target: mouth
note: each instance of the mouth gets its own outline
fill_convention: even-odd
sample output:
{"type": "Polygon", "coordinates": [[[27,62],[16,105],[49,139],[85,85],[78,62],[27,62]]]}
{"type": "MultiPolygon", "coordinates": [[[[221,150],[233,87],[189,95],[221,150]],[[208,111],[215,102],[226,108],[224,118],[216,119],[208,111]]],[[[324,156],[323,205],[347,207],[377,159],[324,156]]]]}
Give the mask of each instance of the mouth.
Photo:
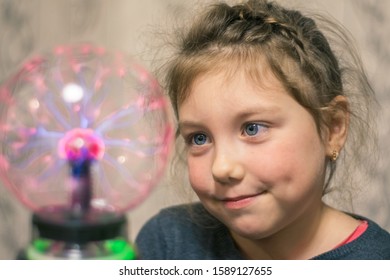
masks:
{"type": "Polygon", "coordinates": [[[221,199],[221,201],[226,208],[231,209],[239,209],[244,208],[250,205],[260,196],[265,194],[266,192],[265,190],[264,192],[258,193],[251,195],[238,196],[234,197],[221,199]]]}

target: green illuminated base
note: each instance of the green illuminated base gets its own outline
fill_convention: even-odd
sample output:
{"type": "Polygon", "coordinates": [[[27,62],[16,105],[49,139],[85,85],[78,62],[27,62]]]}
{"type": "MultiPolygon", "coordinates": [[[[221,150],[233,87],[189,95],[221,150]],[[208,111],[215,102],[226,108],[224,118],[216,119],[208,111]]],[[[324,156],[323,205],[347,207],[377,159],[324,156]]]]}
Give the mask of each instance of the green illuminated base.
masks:
{"type": "Polygon", "coordinates": [[[79,259],[94,260],[132,260],[136,259],[136,253],[133,247],[123,238],[118,238],[99,242],[95,242],[82,245],[76,244],[68,244],[47,239],[40,239],[34,240],[32,244],[27,249],[25,253],[27,259],[32,260],[74,259],[75,260],[79,259]]]}

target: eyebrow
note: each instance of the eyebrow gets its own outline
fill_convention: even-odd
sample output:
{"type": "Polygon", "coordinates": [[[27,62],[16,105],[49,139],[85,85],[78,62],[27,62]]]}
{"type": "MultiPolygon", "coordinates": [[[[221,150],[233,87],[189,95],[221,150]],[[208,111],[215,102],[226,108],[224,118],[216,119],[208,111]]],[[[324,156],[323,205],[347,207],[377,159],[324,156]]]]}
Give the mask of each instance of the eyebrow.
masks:
{"type": "MultiPolygon", "coordinates": [[[[276,106],[263,107],[257,106],[256,107],[252,106],[254,107],[249,107],[242,111],[237,113],[236,119],[243,119],[248,118],[254,115],[271,114],[275,114],[281,111],[282,110],[280,107],[276,106]]],[[[179,131],[183,129],[184,128],[191,128],[193,129],[200,128],[204,127],[203,123],[205,122],[201,121],[197,121],[189,120],[180,121],[179,119],[178,127],[179,131]]]]}
{"type": "Polygon", "coordinates": [[[238,118],[244,118],[249,117],[253,115],[270,114],[274,114],[279,112],[283,110],[278,106],[266,106],[268,107],[260,106],[252,106],[254,107],[249,107],[245,110],[242,110],[242,112],[238,112],[237,115],[238,118]]]}
{"type": "Polygon", "coordinates": [[[201,128],[204,126],[200,123],[202,122],[190,121],[180,121],[178,124],[178,131],[182,131],[183,128],[189,128],[196,129],[201,128]]]}

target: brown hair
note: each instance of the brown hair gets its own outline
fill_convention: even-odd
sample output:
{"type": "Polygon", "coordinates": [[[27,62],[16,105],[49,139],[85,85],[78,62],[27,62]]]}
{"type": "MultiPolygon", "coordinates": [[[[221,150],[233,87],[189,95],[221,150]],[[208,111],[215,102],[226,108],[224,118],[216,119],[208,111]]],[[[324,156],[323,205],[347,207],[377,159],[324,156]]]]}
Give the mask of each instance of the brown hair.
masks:
{"type": "MultiPolygon", "coordinates": [[[[348,109],[351,116],[348,139],[341,155],[343,162],[342,166],[343,172],[338,172],[339,184],[353,184],[351,180],[354,176],[351,170],[366,169],[368,165],[367,154],[372,155],[375,139],[374,111],[369,108],[375,104],[374,93],[368,81],[359,57],[347,32],[338,23],[321,16],[306,17],[299,11],[286,9],[273,2],[262,0],[250,0],[244,3],[232,6],[222,3],[212,5],[179,37],[176,53],[166,66],[165,84],[176,115],[179,106],[186,98],[196,78],[210,71],[217,71],[234,67],[244,69],[256,82],[261,82],[261,73],[258,73],[259,65],[265,61],[268,68],[296,100],[312,114],[320,133],[327,123],[330,102],[338,95],[346,96],[349,104],[348,109]],[[323,24],[320,30],[318,23],[323,24]]],[[[324,189],[324,193],[330,190],[329,184],[336,173],[336,164],[329,161],[327,170],[328,174],[324,189]]]]}

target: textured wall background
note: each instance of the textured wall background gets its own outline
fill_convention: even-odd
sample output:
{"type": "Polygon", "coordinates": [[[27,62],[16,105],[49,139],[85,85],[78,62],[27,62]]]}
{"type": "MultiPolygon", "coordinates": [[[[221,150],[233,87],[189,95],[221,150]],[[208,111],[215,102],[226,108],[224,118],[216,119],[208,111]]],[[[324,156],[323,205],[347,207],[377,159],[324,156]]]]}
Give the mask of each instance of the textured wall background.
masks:
{"type": "MultiPolygon", "coordinates": [[[[195,0],[145,0],[141,1],[125,0],[0,0],[0,82],[4,80],[21,61],[34,52],[50,48],[60,43],[91,42],[128,52],[149,67],[154,58],[156,45],[153,37],[174,21],[180,23],[194,7],[195,0]]],[[[390,231],[390,192],[388,188],[390,177],[390,147],[387,142],[390,135],[390,110],[386,109],[390,106],[390,81],[388,77],[390,69],[390,0],[341,0],[313,1],[298,0],[292,1],[280,1],[289,5],[315,10],[326,11],[345,25],[354,34],[366,65],[370,77],[383,109],[380,121],[380,147],[382,155],[377,173],[373,174],[370,186],[357,202],[355,211],[375,220],[390,231]]],[[[18,250],[28,242],[30,235],[29,212],[0,185],[0,259],[12,259],[18,250]]],[[[171,185],[163,181],[146,202],[129,214],[131,226],[129,238],[133,239],[141,226],[149,217],[157,212],[160,208],[180,201],[171,185]]],[[[204,0],[197,2],[206,3],[210,1],[204,0]]]]}

